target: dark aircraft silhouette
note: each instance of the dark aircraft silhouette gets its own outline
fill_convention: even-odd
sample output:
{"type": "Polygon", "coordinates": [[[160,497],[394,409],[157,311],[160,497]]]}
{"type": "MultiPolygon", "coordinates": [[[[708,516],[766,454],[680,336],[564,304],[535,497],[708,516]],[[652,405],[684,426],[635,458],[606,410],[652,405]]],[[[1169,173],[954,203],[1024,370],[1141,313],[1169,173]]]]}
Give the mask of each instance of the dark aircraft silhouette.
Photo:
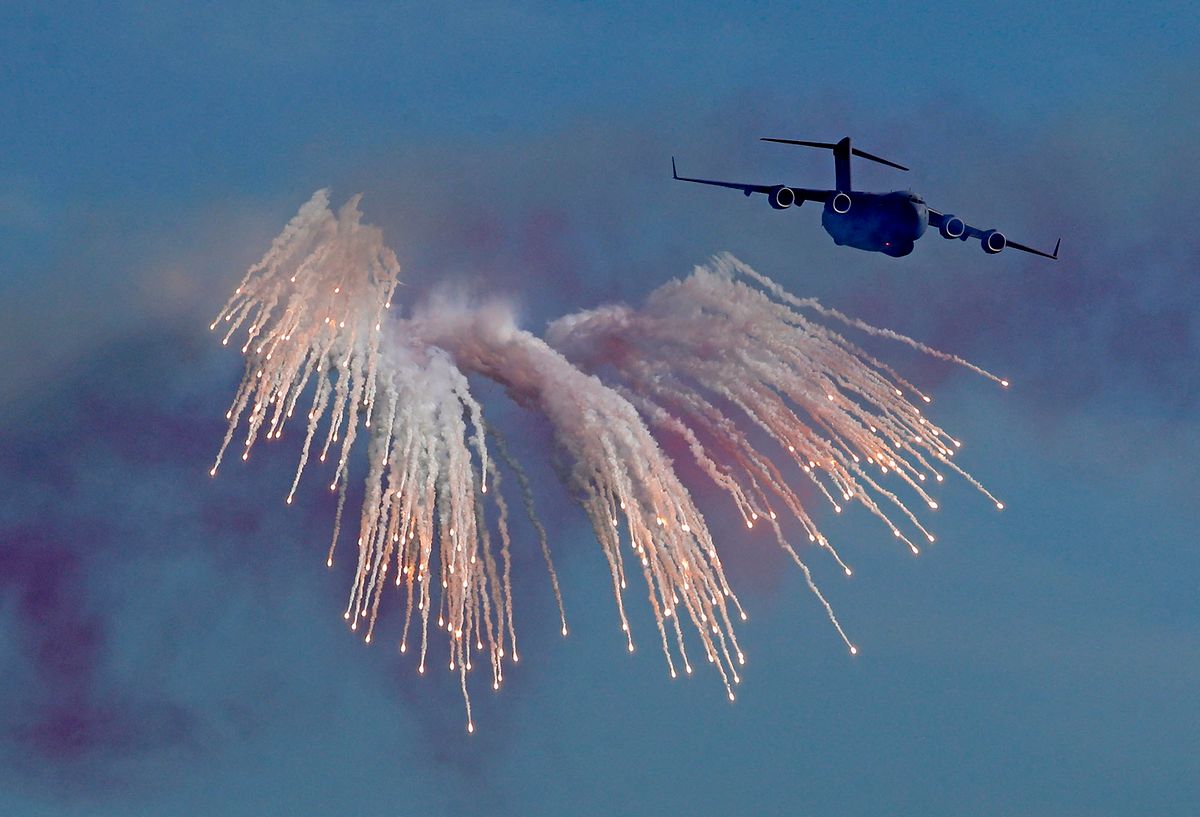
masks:
{"type": "Polygon", "coordinates": [[[781,210],[810,201],[823,202],[822,225],[837,244],[898,257],[908,255],[928,227],[935,227],[944,238],[963,240],[978,238],[984,251],[994,255],[1008,247],[1057,261],[1060,240],[1051,254],[1009,240],[998,230],[972,227],[956,216],[930,209],[922,197],[910,191],[871,193],[853,190],[851,186],[850,159],[852,155],[867,159],[904,171],[908,168],[852,147],[850,138],[846,137],[835,143],[766,138],[761,141],[829,149],[833,151],[835,167],[835,189],[821,190],[778,185],[757,185],[682,177],[678,175],[672,156],[673,177],[678,180],[741,190],[748,197],[755,193],[766,194],[772,209],[781,210]]]}

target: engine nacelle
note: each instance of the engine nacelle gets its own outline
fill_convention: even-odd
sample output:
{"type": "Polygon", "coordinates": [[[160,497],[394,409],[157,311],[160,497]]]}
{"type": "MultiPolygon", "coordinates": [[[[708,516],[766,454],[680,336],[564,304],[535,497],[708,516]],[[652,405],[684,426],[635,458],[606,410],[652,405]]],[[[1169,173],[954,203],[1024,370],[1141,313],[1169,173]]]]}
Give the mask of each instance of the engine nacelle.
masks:
{"type": "Polygon", "coordinates": [[[786,186],[779,186],[772,189],[769,194],[769,201],[770,205],[773,209],[780,210],[787,209],[795,203],[796,199],[795,192],[790,188],[786,186]]]}
{"type": "Polygon", "coordinates": [[[996,254],[1004,250],[1007,245],[1007,241],[1004,235],[997,230],[993,230],[986,231],[981,238],[981,246],[985,253],[990,254],[996,254]]]}
{"type": "Polygon", "coordinates": [[[850,210],[852,202],[850,196],[844,192],[837,192],[830,201],[831,207],[834,212],[838,214],[845,214],[850,210]]]}
{"type": "Polygon", "coordinates": [[[953,215],[947,214],[943,218],[939,231],[942,237],[948,239],[961,239],[966,232],[966,226],[963,220],[953,215]]]}

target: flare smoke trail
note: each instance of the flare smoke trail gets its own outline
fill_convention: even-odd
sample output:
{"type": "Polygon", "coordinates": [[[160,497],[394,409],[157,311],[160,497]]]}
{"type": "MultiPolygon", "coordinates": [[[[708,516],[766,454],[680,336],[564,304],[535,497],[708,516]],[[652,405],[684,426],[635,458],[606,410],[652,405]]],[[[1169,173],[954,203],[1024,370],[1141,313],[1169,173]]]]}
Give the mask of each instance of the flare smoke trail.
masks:
{"type": "MultiPolygon", "coordinates": [[[[511,579],[511,539],[499,465],[489,451],[483,409],[471,392],[469,374],[501,383],[515,400],[545,417],[571,466],[566,477],[591,521],[606,560],[627,647],[635,650],[625,599],[630,572],[640,571],[670,674],[693,671],[684,625],[695,631],[703,655],[717,670],[732,701],[743,659],[733,621],[746,615],[726,579],[715,543],[702,514],[653,435],[681,439],[702,472],[727,493],[748,528],[764,522],[800,569],[851,653],[857,652],[784,531],[781,517],[793,518],[812,543],[852,574],[788,481],[807,478],[839,513],[850,502],[861,504],[916,554],[916,539],[935,539],[897,491],[938,508],[927,487],[951,472],[965,478],[1000,508],[1002,504],[951,460],[960,443],[921,414],[930,397],[817,319],[827,319],[904,343],[1008,385],[967,362],[795,296],[727,254],[654,291],[643,307],[607,306],[558,319],[542,339],[520,328],[502,303],[471,307],[439,299],[391,312],[401,269],[377,228],[362,224],[356,196],[334,214],[325,191],[318,191],[249,271],[211,328],[222,330],[225,344],[244,327],[245,375],[227,414],[229,428],[211,473],[215,475],[229,446],[244,424],[243,461],[262,431],[276,440],[312,380],[303,450],[286,501],[290,504],[315,445],[322,463],[333,450],[337,462],[329,489],[340,493],[328,561],[331,566],[343,519],[348,457],[361,425],[368,436],[366,495],[358,517],[357,567],[344,617],[370,643],[388,580],[403,590],[404,628],[399,650],[408,652],[410,632],[420,628],[418,672],[425,672],[431,619],[445,631],[473,732],[468,681],[476,661],[486,660],[494,689],[503,683],[504,659],[518,662],[511,579]],[[779,447],[767,452],[749,435],[754,429],[779,447]]],[[[496,449],[521,486],[522,504],[539,532],[566,636],[566,619],[544,531],[536,520],[527,480],[500,444],[496,449]]]]}

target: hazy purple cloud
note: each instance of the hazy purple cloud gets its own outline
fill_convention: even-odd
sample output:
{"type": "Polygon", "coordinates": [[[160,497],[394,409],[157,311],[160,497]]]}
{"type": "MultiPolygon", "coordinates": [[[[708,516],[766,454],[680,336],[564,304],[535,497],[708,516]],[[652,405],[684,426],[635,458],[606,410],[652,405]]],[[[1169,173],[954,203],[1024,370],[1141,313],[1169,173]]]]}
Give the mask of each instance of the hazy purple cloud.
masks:
{"type": "Polygon", "coordinates": [[[1200,305],[1194,56],[1163,9],[1138,9],[1165,43],[1093,9],[1067,9],[986,40],[989,28],[934,9],[938,49],[874,11],[835,9],[833,22],[865,43],[860,66],[830,25],[782,26],[764,41],[755,10],[718,26],[699,9],[612,33],[597,14],[521,10],[522,36],[499,7],[405,26],[319,4],[292,15],[101,13],[99,21],[37,10],[5,27],[6,54],[57,67],[40,83],[6,70],[0,83],[20,113],[0,165],[0,358],[0,762],[0,808],[23,814],[174,813],[523,813],[629,798],[611,811],[760,808],[764,810],[1054,813],[1147,810],[1188,814],[1195,797],[1195,704],[1193,509],[1200,305]],[[747,686],[736,708],[721,709],[717,685],[669,683],[651,650],[626,657],[587,526],[543,459],[551,438],[497,389],[480,388],[533,477],[563,575],[572,638],[558,639],[548,581],[534,549],[518,557],[517,613],[527,656],[502,695],[478,701],[479,732],[464,742],[460,697],[449,677],[422,678],[395,652],[396,620],[369,649],[346,633],[339,616],[350,566],[322,568],[332,500],[314,479],[290,511],[281,503],[294,461],[295,436],[207,479],[241,361],[202,331],[239,276],[313,190],[330,184],[338,201],[356,192],[405,265],[407,303],[444,284],[514,299],[531,330],[566,311],[641,295],[726,249],[795,291],[968,357],[1015,380],[1009,394],[888,345],[881,353],[938,394],[939,419],[969,434],[968,466],[1013,504],[998,521],[955,494],[945,503],[939,547],[918,564],[880,544],[878,528],[851,518],[837,532],[860,578],[823,585],[868,652],[851,666],[773,543],[745,538],[718,496],[696,489],[722,543],[731,580],[750,603],[747,686]],[[763,202],[671,182],[669,156],[698,175],[819,185],[832,177],[827,155],[755,142],[758,136],[842,136],[914,170],[855,169],[868,188],[915,187],[935,205],[1039,246],[1065,239],[1058,265],[926,237],[905,261],[834,248],[812,206],[775,214],[763,202]],[[1029,45],[1057,14],[1079,26],[1061,49],[1029,45]],[[695,16],[710,23],[703,37],[673,39],[695,16]],[[382,71],[375,54],[413,55],[382,71]]]}

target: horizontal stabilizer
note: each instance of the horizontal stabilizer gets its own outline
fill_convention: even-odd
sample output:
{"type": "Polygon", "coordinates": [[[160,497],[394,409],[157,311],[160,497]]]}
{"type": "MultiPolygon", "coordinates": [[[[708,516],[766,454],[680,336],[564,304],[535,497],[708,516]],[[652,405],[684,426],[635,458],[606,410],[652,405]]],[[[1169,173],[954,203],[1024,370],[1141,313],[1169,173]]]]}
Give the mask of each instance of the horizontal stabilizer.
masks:
{"type": "MultiPolygon", "coordinates": [[[[774,138],[764,138],[759,139],[762,141],[811,147],[834,150],[838,147],[837,143],[832,143],[774,138]]],[[[909,168],[858,149],[851,147],[852,155],[860,157],[907,172],[909,168]]]]}

